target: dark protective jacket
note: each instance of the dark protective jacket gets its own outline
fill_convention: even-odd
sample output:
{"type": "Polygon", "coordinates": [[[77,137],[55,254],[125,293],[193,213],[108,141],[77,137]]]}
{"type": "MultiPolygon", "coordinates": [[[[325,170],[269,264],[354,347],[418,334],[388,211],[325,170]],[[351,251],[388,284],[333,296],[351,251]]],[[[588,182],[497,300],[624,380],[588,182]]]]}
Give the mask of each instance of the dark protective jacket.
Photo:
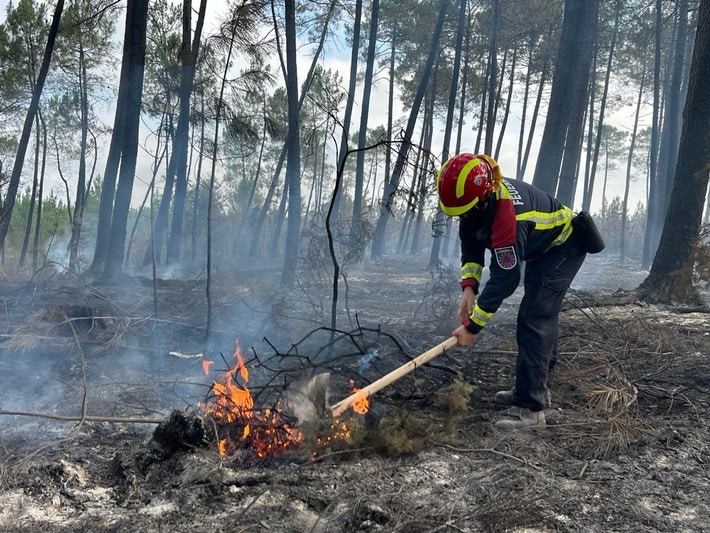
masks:
{"type": "Polygon", "coordinates": [[[477,301],[466,327],[471,333],[478,333],[498,309],[503,301],[514,292],[519,284],[522,261],[533,261],[552,247],[564,243],[572,232],[573,212],[551,195],[523,181],[505,178],[496,192],[492,194],[483,210],[474,210],[472,214],[460,217],[459,233],[462,253],[462,287],[471,286],[477,295],[484,264],[485,249],[491,250],[490,277],[477,301]]]}

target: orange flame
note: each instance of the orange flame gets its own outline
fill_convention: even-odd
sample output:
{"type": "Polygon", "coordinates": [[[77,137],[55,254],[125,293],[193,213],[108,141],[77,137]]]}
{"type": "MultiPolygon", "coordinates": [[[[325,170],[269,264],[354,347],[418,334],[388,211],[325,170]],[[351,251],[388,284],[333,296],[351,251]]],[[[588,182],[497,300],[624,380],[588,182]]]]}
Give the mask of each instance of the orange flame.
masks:
{"type": "Polygon", "coordinates": [[[353,388],[353,393],[356,393],[355,399],[352,403],[352,408],[354,412],[362,415],[366,414],[369,410],[369,405],[370,403],[368,397],[369,397],[368,392],[362,389],[355,387],[355,382],[350,378],[350,383],[353,388]]]}
{"type": "MultiPolygon", "coordinates": [[[[212,391],[215,400],[208,405],[199,405],[205,413],[212,416],[219,427],[228,428],[236,424],[241,424],[241,435],[235,438],[233,436],[219,440],[219,450],[221,455],[227,455],[242,447],[252,447],[258,457],[276,456],[288,449],[297,448],[303,436],[297,429],[284,422],[280,411],[267,409],[261,412],[254,408],[254,400],[246,384],[249,378],[249,373],[237,342],[234,355],[237,361],[234,366],[225,373],[221,381],[212,383],[212,391]]],[[[211,362],[204,361],[203,370],[209,370],[211,362]]]]}

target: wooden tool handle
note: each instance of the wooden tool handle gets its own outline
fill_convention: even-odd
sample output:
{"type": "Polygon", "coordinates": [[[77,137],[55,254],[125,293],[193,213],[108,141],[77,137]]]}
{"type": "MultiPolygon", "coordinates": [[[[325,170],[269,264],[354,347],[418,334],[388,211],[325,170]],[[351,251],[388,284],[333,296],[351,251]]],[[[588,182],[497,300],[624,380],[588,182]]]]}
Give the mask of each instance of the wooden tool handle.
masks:
{"type": "Polygon", "coordinates": [[[337,417],[341,415],[354,403],[370,396],[381,389],[426,363],[432,359],[442,354],[445,350],[457,345],[457,338],[453,336],[423,353],[370,384],[330,407],[333,416],[337,417]]]}

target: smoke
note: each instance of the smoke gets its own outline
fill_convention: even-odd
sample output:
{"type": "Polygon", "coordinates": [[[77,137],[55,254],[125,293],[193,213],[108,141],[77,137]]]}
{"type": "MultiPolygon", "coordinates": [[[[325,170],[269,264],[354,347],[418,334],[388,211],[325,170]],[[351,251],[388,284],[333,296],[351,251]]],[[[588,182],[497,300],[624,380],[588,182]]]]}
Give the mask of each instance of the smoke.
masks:
{"type": "Polygon", "coordinates": [[[361,374],[365,374],[364,373],[368,368],[373,361],[379,356],[379,350],[375,348],[370,348],[360,359],[358,363],[358,369],[361,374]]]}

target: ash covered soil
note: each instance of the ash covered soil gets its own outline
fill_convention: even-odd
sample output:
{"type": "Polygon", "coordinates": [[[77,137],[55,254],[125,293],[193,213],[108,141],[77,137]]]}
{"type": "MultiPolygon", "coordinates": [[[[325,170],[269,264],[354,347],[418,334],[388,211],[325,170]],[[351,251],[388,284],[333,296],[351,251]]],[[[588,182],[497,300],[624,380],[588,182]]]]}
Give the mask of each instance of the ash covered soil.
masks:
{"type": "Polygon", "coordinates": [[[639,301],[632,291],[646,275],[603,256],[589,257],[567,298],[560,319],[560,353],[545,430],[502,433],[491,427],[503,408],[492,403],[493,394],[512,385],[515,356],[515,315],[519,292],[505,303],[473,348],[454,348],[373,396],[369,415],[346,414],[352,440],[291,450],[272,458],[257,458],[249,447],[222,457],[213,442],[203,447],[177,442],[169,453],[155,448],[155,430],[174,413],[199,414],[198,403],[208,401],[212,376],[203,375],[203,360],[214,360],[213,369],[230,367],[236,337],[251,368],[251,383],[256,391],[283,389],[321,370],[331,372],[331,402],[349,395],[349,377],[362,387],[450,336],[459,295],[454,264],[428,273],[425,257],[395,258],[346,270],[347,282],[340,285],[336,336],[322,324],[330,324],[330,270],[309,269],[292,292],[278,288],[278,269],[263,267],[215,274],[212,335],[208,344],[204,343],[205,280],[151,280],[128,276],[120,289],[58,275],[26,282],[3,280],[3,334],[0,339],[0,531],[221,531],[348,532],[352,531],[447,532],[510,531],[710,531],[710,411],[710,322],[707,310],[654,306],[639,301]]]}

